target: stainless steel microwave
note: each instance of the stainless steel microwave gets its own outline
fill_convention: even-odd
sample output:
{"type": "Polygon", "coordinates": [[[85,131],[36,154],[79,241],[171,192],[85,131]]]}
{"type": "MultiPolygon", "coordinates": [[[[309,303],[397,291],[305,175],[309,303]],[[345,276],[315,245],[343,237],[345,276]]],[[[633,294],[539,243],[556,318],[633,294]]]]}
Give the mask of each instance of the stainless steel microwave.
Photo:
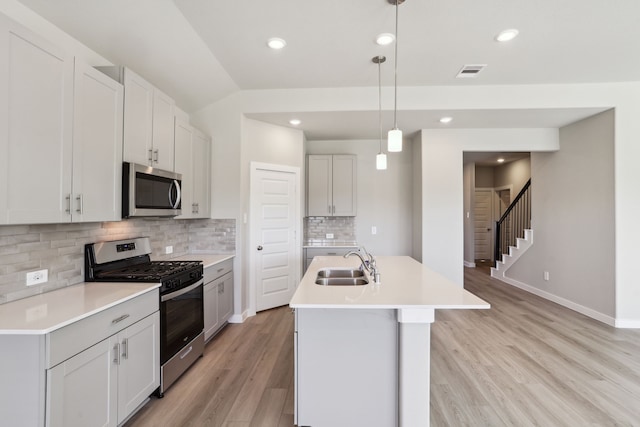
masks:
{"type": "Polygon", "coordinates": [[[123,162],[122,197],[122,218],[137,217],[173,217],[181,214],[181,184],[182,178],[181,174],[133,163],[123,162]]]}

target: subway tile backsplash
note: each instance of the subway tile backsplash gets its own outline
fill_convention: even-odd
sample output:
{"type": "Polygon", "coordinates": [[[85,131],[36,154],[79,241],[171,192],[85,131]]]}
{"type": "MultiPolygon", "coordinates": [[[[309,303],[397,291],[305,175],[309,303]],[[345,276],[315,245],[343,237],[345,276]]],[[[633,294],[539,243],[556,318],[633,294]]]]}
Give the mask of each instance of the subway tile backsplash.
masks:
{"type": "Polygon", "coordinates": [[[84,281],[84,247],[86,243],[146,236],[150,237],[153,260],[162,260],[177,256],[195,252],[220,253],[235,253],[236,229],[235,219],[208,219],[188,220],[136,218],[118,222],[96,223],[0,226],[0,304],[79,283],[84,281]],[[25,283],[25,276],[27,272],[42,269],[49,269],[48,283],[27,287],[25,283]],[[169,255],[165,254],[165,246],[173,246],[173,253],[169,255]]]}
{"type": "Polygon", "coordinates": [[[356,217],[304,217],[304,239],[306,243],[315,242],[326,241],[326,234],[331,232],[334,236],[332,241],[337,242],[356,242],[356,225],[355,221],[356,217]]]}

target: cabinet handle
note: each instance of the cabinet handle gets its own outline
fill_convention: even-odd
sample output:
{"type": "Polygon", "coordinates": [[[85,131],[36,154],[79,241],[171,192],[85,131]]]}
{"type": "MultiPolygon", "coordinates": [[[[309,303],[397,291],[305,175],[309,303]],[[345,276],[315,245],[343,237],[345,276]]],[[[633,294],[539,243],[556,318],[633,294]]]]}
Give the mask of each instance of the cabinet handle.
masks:
{"type": "Polygon", "coordinates": [[[335,205],[333,205],[332,214],[335,214],[335,205]]]}
{"type": "Polygon", "coordinates": [[[67,207],[65,211],[69,214],[71,214],[71,196],[70,194],[66,196],[65,199],[67,203],[67,207]]]}
{"type": "Polygon", "coordinates": [[[328,214],[331,214],[332,212],[332,206],[330,205],[328,205],[328,214]]]}
{"type": "Polygon", "coordinates": [[[222,294],[224,291],[224,283],[223,283],[218,286],[218,294],[222,294]]]}
{"type": "Polygon", "coordinates": [[[217,273],[219,273],[223,271],[224,271],[224,266],[223,268],[219,268],[217,271],[217,273]]]}
{"type": "Polygon", "coordinates": [[[128,340],[126,337],[122,342],[122,358],[124,359],[128,359],[128,340]]]}
{"type": "Polygon", "coordinates": [[[193,349],[193,346],[190,346],[181,356],[180,354],[180,359],[184,359],[193,349]]]}
{"type": "Polygon", "coordinates": [[[114,349],[114,357],[113,362],[117,365],[121,364],[120,363],[120,343],[116,343],[114,346],[113,351],[114,349]]]}
{"type": "Polygon", "coordinates": [[[125,314],[117,318],[112,320],[112,324],[116,324],[131,316],[129,314],[125,314]]]}
{"type": "Polygon", "coordinates": [[[155,155],[154,162],[157,163],[159,162],[159,150],[157,149],[153,151],[154,155],[155,155]]]}
{"type": "Polygon", "coordinates": [[[76,198],[77,203],[78,201],[78,207],[76,210],[76,212],[82,214],[83,212],[83,198],[82,194],[79,194],[76,198]]]}
{"type": "Polygon", "coordinates": [[[151,164],[153,161],[153,151],[154,150],[150,149],[148,151],[148,159],[151,164]]]}

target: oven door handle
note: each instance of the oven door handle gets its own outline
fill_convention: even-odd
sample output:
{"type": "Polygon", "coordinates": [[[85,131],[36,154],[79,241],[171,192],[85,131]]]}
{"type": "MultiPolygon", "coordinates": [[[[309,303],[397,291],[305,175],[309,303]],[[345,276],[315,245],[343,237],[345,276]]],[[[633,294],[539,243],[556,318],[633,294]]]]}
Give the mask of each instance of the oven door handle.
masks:
{"type": "Polygon", "coordinates": [[[187,287],[168,294],[162,295],[161,298],[161,302],[164,302],[168,300],[172,299],[189,292],[195,289],[199,286],[202,286],[204,281],[203,279],[202,279],[197,282],[187,287]]]}

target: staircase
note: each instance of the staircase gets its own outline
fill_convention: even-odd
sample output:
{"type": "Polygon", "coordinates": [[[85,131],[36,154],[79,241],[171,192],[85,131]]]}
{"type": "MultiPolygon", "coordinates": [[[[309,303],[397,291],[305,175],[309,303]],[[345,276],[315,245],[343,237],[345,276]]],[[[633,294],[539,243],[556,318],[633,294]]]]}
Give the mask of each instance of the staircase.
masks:
{"type": "Polygon", "coordinates": [[[524,238],[516,238],[515,246],[508,246],[508,253],[502,254],[502,261],[496,260],[496,266],[491,268],[491,276],[495,278],[501,279],[505,278],[505,273],[533,244],[533,230],[529,229],[524,229],[524,238]]]}
{"type": "Polygon", "coordinates": [[[531,229],[531,181],[530,178],[496,224],[496,238],[494,258],[496,261],[496,266],[491,269],[491,276],[500,279],[504,280],[506,271],[529,249],[533,243],[533,232],[531,229]]]}

